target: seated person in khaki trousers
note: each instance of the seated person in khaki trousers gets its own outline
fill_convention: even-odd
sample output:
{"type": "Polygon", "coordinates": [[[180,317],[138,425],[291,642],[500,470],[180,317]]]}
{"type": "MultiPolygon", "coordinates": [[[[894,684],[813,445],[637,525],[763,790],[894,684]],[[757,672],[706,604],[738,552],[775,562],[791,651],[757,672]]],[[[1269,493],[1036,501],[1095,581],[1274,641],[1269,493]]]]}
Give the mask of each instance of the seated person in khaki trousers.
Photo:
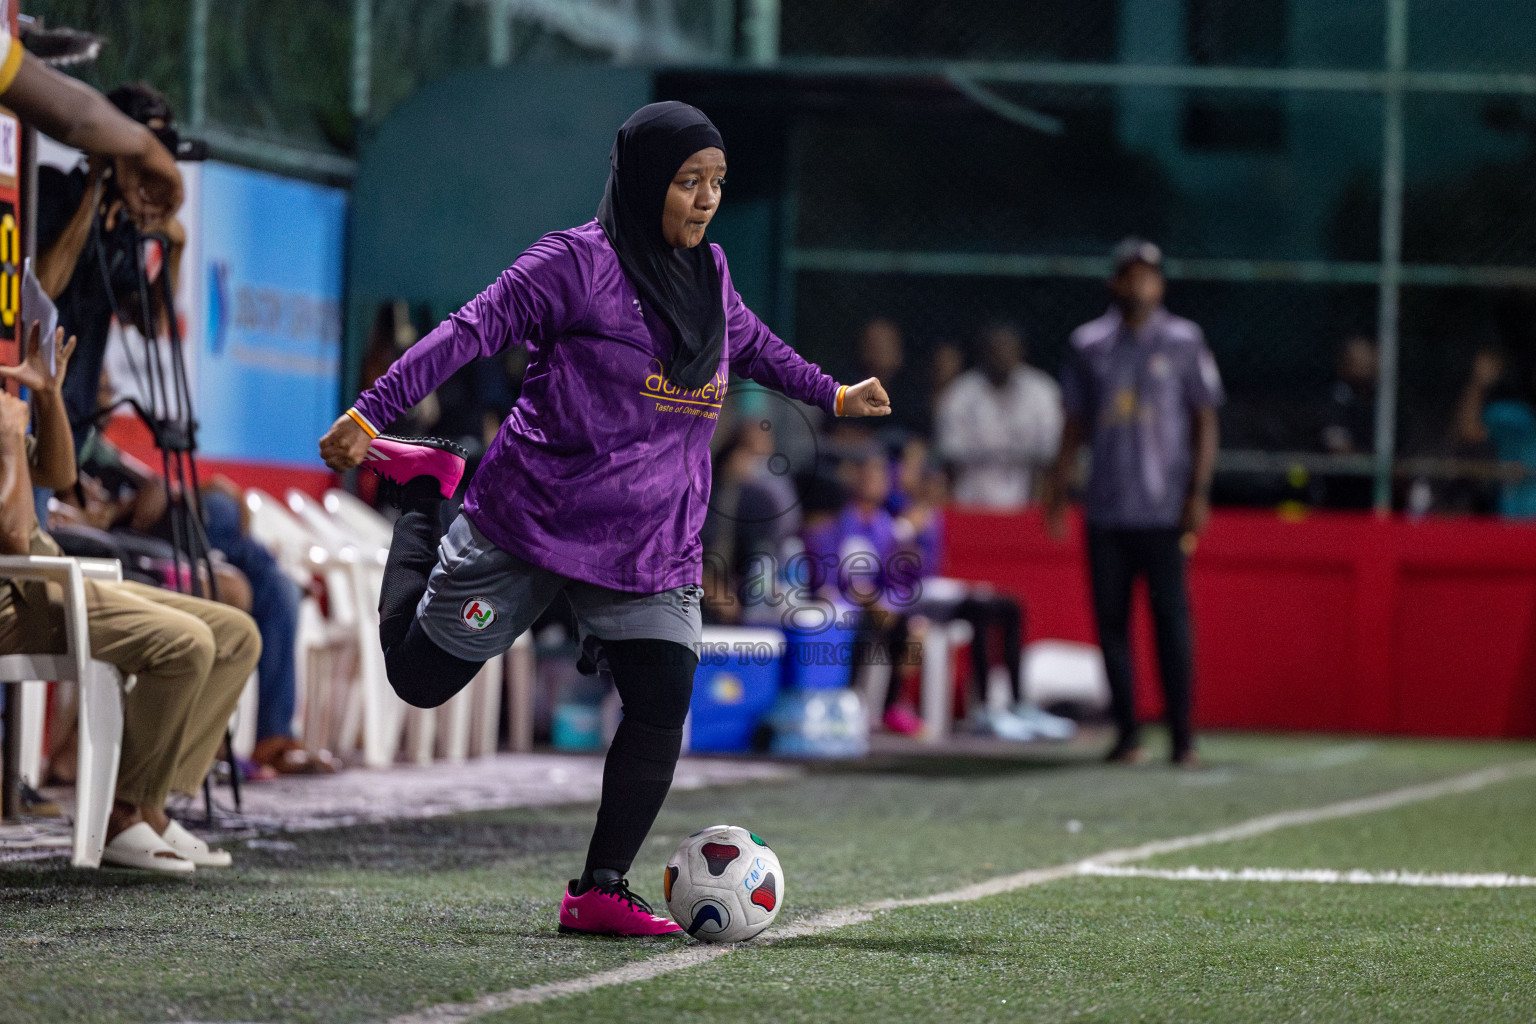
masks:
{"type": "MultiPolygon", "coordinates": [[[[240,694],[260,655],[260,637],[250,617],[231,607],[134,583],[85,582],[91,656],[138,678],[124,698],[124,733],[115,801],[103,863],[178,874],[230,864],[229,853],[212,849],[165,815],[164,804],[170,791],[194,795],[211,767],[240,694]]],[[[16,380],[30,389],[36,414],[36,434],[27,437],[28,404],[0,391],[0,554],[60,555],[60,549],[36,522],[32,487],[68,488],[76,479],[74,450],[60,389],[74,339],[58,350],[57,369],[51,372],[39,350],[34,323],[25,364],[0,368],[0,378],[16,380]]],[[[0,652],[62,650],[62,605],[49,586],[21,581],[0,581],[0,652]]]]}

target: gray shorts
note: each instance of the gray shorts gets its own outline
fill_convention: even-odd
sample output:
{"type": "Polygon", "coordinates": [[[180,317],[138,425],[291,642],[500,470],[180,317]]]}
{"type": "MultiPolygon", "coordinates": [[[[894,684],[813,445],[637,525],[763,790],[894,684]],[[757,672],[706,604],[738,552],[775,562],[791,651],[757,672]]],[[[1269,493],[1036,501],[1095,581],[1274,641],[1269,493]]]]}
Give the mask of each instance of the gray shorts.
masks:
{"type": "Polygon", "coordinates": [[[697,651],[702,632],[702,587],[691,584],[654,594],[637,594],[605,588],[538,567],[496,546],[460,514],[440,542],[438,562],[430,574],[427,589],[415,612],[429,638],[446,651],[462,659],[482,661],[505,652],[563,590],[573,605],[582,644],[590,638],[613,640],[656,639],[673,641],[697,651]]]}

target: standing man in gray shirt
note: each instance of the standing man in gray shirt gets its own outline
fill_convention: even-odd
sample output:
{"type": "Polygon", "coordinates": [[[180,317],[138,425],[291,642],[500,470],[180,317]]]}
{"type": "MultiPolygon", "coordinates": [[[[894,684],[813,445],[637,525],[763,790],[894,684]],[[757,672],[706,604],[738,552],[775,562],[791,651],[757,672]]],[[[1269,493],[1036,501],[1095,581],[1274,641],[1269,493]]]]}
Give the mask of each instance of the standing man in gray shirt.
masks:
{"type": "Polygon", "coordinates": [[[1197,767],[1191,727],[1192,633],[1184,564],[1209,516],[1209,493],[1218,444],[1216,409],[1222,399],[1221,379],[1200,327],[1163,309],[1164,285],[1160,248],[1142,239],[1128,238],[1114,249],[1115,271],[1109,285],[1114,301],[1108,313],[1075,329],[1061,379],[1066,422],[1050,490],[1048,528],[1060,537],[1068,489],[1080,445],[1089,445],[1091,465],[1084,501],[1093,605],[1111,691],[1117,738],[1107,760],[1133,764],[1144,757],[1135,710],[1133,669],[1128,631],[1134,579],[1147,578],[1174,765],[1197,767]]]}

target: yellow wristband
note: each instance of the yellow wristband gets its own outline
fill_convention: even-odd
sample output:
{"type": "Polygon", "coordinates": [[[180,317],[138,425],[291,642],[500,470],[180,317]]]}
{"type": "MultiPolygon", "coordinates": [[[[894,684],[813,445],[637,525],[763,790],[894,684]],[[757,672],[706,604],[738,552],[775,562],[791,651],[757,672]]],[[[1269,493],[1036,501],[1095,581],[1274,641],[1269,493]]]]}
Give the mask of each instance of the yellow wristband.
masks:
{"type": "Polygon", "coordinates": [[[24,47],[19,38],[12,37],[2,63],[0,61],[0,95],[9,90],[19,72],[25,51],[24,47]]]}
{"type": "Polygon", "coordinates": [[[370,438],[377,438],[380,432],[376,429],[359,413],[355,409],[349,408],[346,413],[370,438]]]}
{"type": "Polygon", "coordinates": [[[836,395],[835,404],[835,415],[841,418],[844,414],[844,401],[845,395],[849,387],[844,385],[839,387],[836,395]]]}

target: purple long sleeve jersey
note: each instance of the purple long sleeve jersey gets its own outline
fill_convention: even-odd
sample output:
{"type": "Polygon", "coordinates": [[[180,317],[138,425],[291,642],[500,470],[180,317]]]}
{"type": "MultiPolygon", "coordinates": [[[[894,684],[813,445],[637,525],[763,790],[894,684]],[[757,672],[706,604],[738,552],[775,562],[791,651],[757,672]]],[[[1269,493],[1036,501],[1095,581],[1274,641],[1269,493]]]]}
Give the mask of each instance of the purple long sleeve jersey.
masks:
{"type": "Polygon", "coordinates": [[[659,318],[646,312],[597,220],[545,236],[524,252],[492,285],[416,344],[358,399],[353,408],[372,424],[386,425],[470,361],[522,343],[531,353],[521,394],[468,486],[463,512],[491,542],[537,566],[611,589],[650,594],[702,580],[700,536],[711,486],[710,444],[731,372],[833,413],[838,383],[779,340],[744,304],[731,283],[724,253],[712,246],[720,274],[727,325],[722,361],[711,383],[686,393],[665,378],[673,340],[659,318]]]}

